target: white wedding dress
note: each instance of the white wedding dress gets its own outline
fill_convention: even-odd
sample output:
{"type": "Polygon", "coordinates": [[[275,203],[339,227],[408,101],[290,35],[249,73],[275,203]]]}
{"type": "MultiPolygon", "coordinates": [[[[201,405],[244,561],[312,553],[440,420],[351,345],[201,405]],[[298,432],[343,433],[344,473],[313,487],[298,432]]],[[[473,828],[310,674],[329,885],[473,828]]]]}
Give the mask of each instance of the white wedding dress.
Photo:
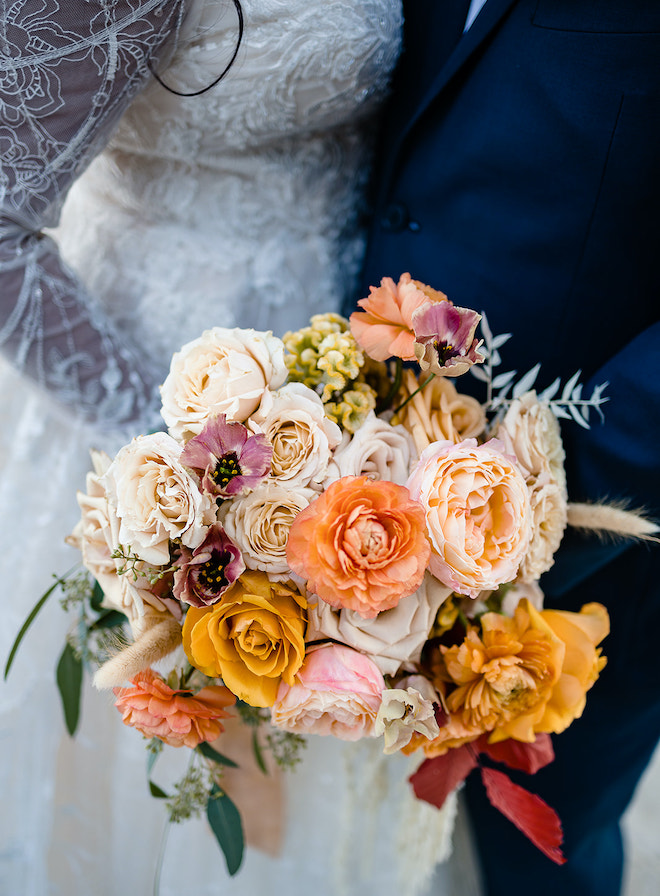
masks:
{"type": "MultiPolygon", "coordinates": [[[[9,154],[11,113],[0,128],[5,170],[19,198],[10,209],[0,270],[22,272],[15,307],[0,322],[0,340],[8,343],[14,364],[0,360],[0,511],[3,520],[1,653],[3,660],[26,613],[52,580],[78,561],[62,541],[77,519],[75,489],[83,487],[90,445],[114,451],[125,438],[155,425],[154,385],[163,378],[171,353],[210,326],[251,326],[279,333],[305,325],[314,312],[335,310],[355,286],[363,245],[361,221],[375,119],[399,50],[402,15],[399,0],[242,0],[246,27],[243,45],[227,77],[210,92],[182,98],[152,80],[139,94],[133,85],[99,127],[92,110],[70,107],[76,120],[56,157],[70,177],[107,141],[121,105],[133,98],[110,142],[72,188],[53,236],[78,280],[52,260],[50,243],[34,232],[56,224],[67,180],[42,216],[35,160],[29,145],[16,141],[9,154]],[[44,292],[61,317],[45,326],[41,318],[44,292]],[[74,317],[92,333],[79,345],[74,317]]],[[[82,726],[73,742],[64,731],[53,672],[68,622],[53,600],[35,622],[0,693],[0,892],[9,896],[151,894],[164,826],[165,808],[147,793],[144,743],[137,732],[123,727],[109,695],[84,686],[82,726]]],[[[411,765],[401,757],[382,759],[374,742],[348,745],[330,738],[311,738],[302,766],[284,780],[284,838],[278,857],[249,848],[240,874],[231,880],[204,818],[171,828],[163,855],[160,896],[178,894],[248,896],[265,891],[322,896],[478,893],[475,867],[470,854],[439,869],[434,880],[425,880],[434,860],[445,853],[452,819],[410,799],[405,781],[411,765]]],[[[231,55],[238,25],[232,3],[209,0],[186,2],[181,25],[173,2],[114,0],[88,4],[110,27],[87,15],[85,30],[74,15],[64,28],[59,0],[3,0],[3,18],[11,38],[31,28],[31,51],[47,59],[50,40],[103,73],[97,99],[165,23],[174,34],[175,54],[158,68],[165,83],[190,94],[212,81],[231,55]],[[131,41],[111,24],[114,6],[129,10],[131,41]]],[[[34,80],[29,102],[61,116],[67,77],[58,65],[29,68],[34,80]]]]}

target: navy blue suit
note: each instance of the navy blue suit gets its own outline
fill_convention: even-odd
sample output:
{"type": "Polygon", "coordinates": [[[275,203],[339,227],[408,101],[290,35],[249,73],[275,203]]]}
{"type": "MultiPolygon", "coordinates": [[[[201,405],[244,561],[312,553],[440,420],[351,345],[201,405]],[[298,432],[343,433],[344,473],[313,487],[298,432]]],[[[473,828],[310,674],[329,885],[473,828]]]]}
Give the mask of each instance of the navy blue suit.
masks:
{"type": "MultiPolygon", "coordinates": [[[[656,0],[490,0],[448,58],[436,58],[448,9],[456,0],[406,0],[405,48],[380,144],[382,151],[373,192],[373,215],[362,288],[405,271],[443,291],[458,305],[486,311],[493,331],[515,334],[503,351],[503,369],[524,371],[541,361],[540,388],[581,368],[588,385],[609,381],[604,424],[595,419],[588,433],[571,422],[563,427],[571,499],[625,499],[660,520],[660,2],[656,0]]],[[[603,648],[610,662],[589,696],[584,716],[555,741],[556,761],[532,780],[520,778],[557,809],[564,823],[567,864],[559,869],[532,847],[483,798],[478,780],[468,782],[468,796],[489,894],[618,894],[623,869],[619,821],[660,735],[660,548],[607,543],[569,534],[543,585],[547,604],[574,609],[593,599],[607,604],[613,629],[603,648]]]]}

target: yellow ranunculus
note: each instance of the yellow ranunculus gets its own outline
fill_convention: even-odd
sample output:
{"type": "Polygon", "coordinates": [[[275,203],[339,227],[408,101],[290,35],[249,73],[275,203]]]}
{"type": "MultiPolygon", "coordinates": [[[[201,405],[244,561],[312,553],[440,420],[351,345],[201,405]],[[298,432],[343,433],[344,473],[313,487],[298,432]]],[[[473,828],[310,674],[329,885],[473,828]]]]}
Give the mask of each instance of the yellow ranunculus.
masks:
{"type": "Polygon", "coordinates": [[[291,582],[271,582],[264,572],[250,571],[243,574],[215,605],[203,608],[189,607],[183,628],[183,646],[190,662],[208,676],[222,678],[226,686],[240,699],[253,706],[266,707],[274,703],[281,679],[291,686],[305,656],[306,600],[291,582]]]}

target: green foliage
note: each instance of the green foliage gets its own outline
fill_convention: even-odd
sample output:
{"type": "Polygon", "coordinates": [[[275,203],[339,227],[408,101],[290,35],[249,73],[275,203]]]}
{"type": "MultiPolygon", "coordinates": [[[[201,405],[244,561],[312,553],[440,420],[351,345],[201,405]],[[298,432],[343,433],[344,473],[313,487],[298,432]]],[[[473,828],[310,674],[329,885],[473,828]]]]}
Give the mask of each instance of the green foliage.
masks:
{"type": "Polygon", "coordinates": [[[217,841],[224,854],[229,874],[234,876],[241,866],[244,850],[244,834],[240,814],[234,803],[218,786],[214,784],[207,805],[207,816],[210,826],[217,841]]]}
{"type": "Polygon", "coordinates": [[[206,758],[220,765],[237,768],[238,764],[229,758],[220,753],[213,748],[207,742],[202,742],[195,748],[199,753],[206,758]]]}
{"type": "Polygon", "coordinates": [[[73,737],[77,728],[79,719],[83,668],[81,659],[76,654],[71,644],[67,643],[61,655],[57,666],[56,679],[62,702],[66,727],[69,733],[73,737]]]}

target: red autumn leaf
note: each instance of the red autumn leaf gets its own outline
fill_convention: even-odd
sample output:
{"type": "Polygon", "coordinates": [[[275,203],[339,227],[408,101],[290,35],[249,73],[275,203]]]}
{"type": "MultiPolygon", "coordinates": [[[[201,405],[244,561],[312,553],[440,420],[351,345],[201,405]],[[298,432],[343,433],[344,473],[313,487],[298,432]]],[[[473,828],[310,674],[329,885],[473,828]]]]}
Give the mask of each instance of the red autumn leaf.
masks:
{"type": "Polygon", "coordinates": [[[467,776],[477,765],[477,753],[467,745],[450,750],[443,756],[426,759],[410,778],[415,794],[418,798],[430,803],[438,808],[442,807],[447,797],[467,776]]]}
{"type": "Polygon", "coordinates": [[[493,760],[529,774],[533,774],[554,760],[554,751],[551,739],[548,734],[538,734],[534,743],[524,743],[510,739],[493,744],[489,744],[485,737],[480,739],[478,746],[479,751],[486,754],[493,760]]]}
{"type": "Polygon", "coordinates": [[[516,784],[504,773],[494,769],[482,768],[481,773],[486,792],[492,805],[505,815],[533,844],[555,863],[561,865],[566,861],[560,848],[563,838],[561,824],[556,812],[539,797],[516,784]]]}

